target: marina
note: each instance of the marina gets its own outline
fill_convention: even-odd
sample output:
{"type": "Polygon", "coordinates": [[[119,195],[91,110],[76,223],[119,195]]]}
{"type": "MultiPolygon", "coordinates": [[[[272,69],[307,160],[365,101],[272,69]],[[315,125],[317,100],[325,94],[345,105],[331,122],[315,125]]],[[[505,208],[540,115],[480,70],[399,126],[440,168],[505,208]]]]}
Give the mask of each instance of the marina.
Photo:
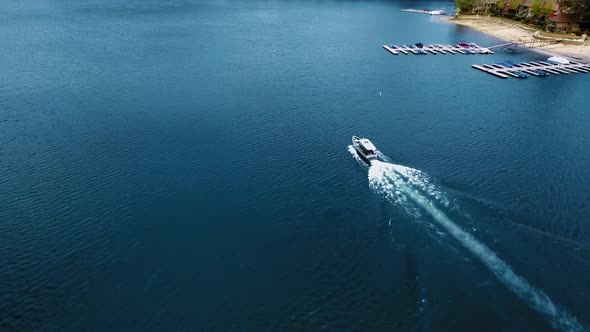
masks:
{"type": "MultiPolygon", "coordinates": [[[[504,17],[463,17],[454,22],[439,19],[449,17],[399,11],[406,8],[455,11],[453,1],[406,2],[390,1],[107,0],[49,1],[0,1],[3,34],[1,150],[0,275],[0,331],[131,331],[150,332],[184,330],[221,331],[405,331],[466,332],[475,331],[590,332],[590,108],[588,67],[560,65],[553,55],[580,45],[561,43],[537,53],[516,43],[500,46],[533,32],[510,18],[536,1],[530,0],[514,11],[506,0],[504,17]],[[509,79],[501,79],[471,68],[475,64],[509,79]],[[496,53],[483,56],[470,42],[496,53]]],[[[573,61],[590,64],[590,49],[573,61]]],[[[481,5],[501,10],[496,0],[481,5]]]]}
{"type": "Polygon", "coordinates": [[[444,55],[449,54],[453,55],[458,54],[495,54],[490,48],[480,46],[474,43],[462,42],[456,45],[431,44],[425,45],[421,43],[417,43],[412,45],[397,45],[395,44],[383,45],[383,48],[394,55],[402,54],[406,55],[410,54],[423,55],[431,54],[433,55],[440,54],[444,55]]]}
{"type": "Polygon", "coordinates": [[[545,77],[551,75],[557,75],[564,74],[566,75],[590,72],[590,64],[582,63],[571,61],[567,63],[560,63],[541,61],[533,61],[517,63],[508,61],[494,64],[472,65],[472,68],[479,70],[500,78],[505,79],[511,77],[522,79],[526,79],[530,76],[541,77],[545,77]]]}
{"type": "MultiPolygon", "coordinates": [[[[532,61],[517,63],[510,61],[501,62],[492,64],[472,65],[473,68],[503,79],[511,77],[521,79],[525,79],[531,76],[540,77],[545,77],[551,75],[566,75],[584,73],[590,72],[590,64],[571,61],[560,57],[553,57],[543,61],[532,61]]],[[[505,46],[504,44],[488,47],[482,47],[474,43],[461,42],[455,46],[446,44],[431,44],[425,45],[421,43],[417,43],[412,45],[397,45],[395,44],[383,45],[383,48],[393,55],[405,54],[427,55],[468,54],[495,54],[491,49],[505,46]]]]}

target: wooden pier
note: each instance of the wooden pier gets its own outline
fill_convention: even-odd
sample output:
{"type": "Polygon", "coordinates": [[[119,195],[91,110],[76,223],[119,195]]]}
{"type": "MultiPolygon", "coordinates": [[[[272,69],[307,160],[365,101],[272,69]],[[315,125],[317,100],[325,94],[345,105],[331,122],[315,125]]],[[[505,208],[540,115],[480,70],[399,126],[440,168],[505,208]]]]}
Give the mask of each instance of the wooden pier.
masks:
{"type": "Polygon", "coordinates": [[[570,64],[554,64],[543,61],[534,62],[534,61],[516,63],[506,62],[502,63],[478,65],[472,65],[472,68],[482,71],[500,78],[505,79],[511,76],[517,78],[527,78],[529,75],[539,77],[543,77],[551,75],[558,75],[563,74],[567,75],[581,73],[590,73],[590,63],[581,63],[570,61],[570,64]]]}
{"type": "Polygon", "coordinates": [[[488,49],[505,48],[509,48],[514,47],[512,48],[523,47],[527,48],[536,47],[542,47],[542,46],[555,44],[561,42],[561,40],[540,40],[522,41],[510,40],[509,42],[496,45],[487,47],[488,49]]]}
{"type": "Polygon", "coordinates": [[[423,55],[430,54],[434,55],[439,54],[445,55],[448,54],[452,55],[459,54],[467,55],[468,54],[494,54],[494,52],[488,48],[479,46],[475,44],[471,44],[470,46],[450,45],[435,44],[425,45],[418,47],[414,45],[395,45],[383,45],[383,48],[394,55],[402,54],[406,55],[410,54],[423,55]]]}

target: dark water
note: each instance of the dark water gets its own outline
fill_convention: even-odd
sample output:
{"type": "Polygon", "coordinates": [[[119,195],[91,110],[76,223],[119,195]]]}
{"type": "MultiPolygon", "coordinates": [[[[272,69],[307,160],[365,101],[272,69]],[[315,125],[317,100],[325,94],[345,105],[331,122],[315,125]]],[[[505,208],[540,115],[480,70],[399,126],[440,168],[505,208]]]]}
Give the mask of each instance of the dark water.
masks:
{"type": "Polygon", "coordinates": [[[435,17],[398,12],[403,7],[451,8],[451,3],[425,2],[153,0],[7,1],[0,3],[0,31],[3,37],[0,68],[0,331],[132,331],[546,331],[590,328],[590,108],[587,103],[590,74],[502,81],[469,68],[470,64],[545,58],[534,53],[501,53],[491,56],[391,56],[380,47],[384,43],[454,43],[467,39],[487,46],[501,41],[442,21],[435,17]],[[397,188],[370,188],[367,167],[361,167],[346,149],[353,134],[370,137],[391,162],[425,172],[415,183],[420,189],[399,202],[389,197],[397,188]],[[453,236],[452,226],[472,235],[467,238],[453,236]],[[507,265],[494,270],[493,256],[507,265]],[[520,280],[534,289],[523,293],[520,280]],[[476,252],[471,246],[483,245],[487,250],[476,252]]]}

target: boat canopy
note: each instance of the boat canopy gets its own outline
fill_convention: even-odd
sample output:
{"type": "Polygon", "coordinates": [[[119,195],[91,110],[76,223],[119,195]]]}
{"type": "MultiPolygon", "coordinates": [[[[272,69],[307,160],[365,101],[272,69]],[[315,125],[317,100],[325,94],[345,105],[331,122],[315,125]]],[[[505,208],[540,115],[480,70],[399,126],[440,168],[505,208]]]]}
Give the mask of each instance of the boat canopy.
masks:
{"type": "Polygon", "coordinates": [[[360,143],[365,150],[368,151],[374,152],[376,149],[376,147],[367,139],[362,139],[361,138],[360,143]]]}

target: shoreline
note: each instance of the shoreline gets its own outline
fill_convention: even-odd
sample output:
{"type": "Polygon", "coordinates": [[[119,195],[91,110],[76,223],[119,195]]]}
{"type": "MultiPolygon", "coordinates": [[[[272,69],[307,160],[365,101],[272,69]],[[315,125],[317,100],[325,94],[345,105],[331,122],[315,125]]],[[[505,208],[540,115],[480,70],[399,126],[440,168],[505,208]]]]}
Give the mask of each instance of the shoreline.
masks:
{"type": "MultiPolygon", "coordinates": [[[[517,22],[507,19],[485,16],[461,16],[458,18],[443,18],[442,20],[452,23],[468,27],[480,32],[499,38],[507,42],[514,41],[528,42],[535,41],[539,41],[532,36],[540,30],[531,27],[525,26],[517,22]]],[[[587,42],[582,45],[574,45],[559,43],[536,47],[525,47],[528,49],[535,52],[550,56],[563,56],[578,61],[590,62],[590,46],[587,42]]],[[[562,36],[566,38],[569,36],[562,36]]]]}

